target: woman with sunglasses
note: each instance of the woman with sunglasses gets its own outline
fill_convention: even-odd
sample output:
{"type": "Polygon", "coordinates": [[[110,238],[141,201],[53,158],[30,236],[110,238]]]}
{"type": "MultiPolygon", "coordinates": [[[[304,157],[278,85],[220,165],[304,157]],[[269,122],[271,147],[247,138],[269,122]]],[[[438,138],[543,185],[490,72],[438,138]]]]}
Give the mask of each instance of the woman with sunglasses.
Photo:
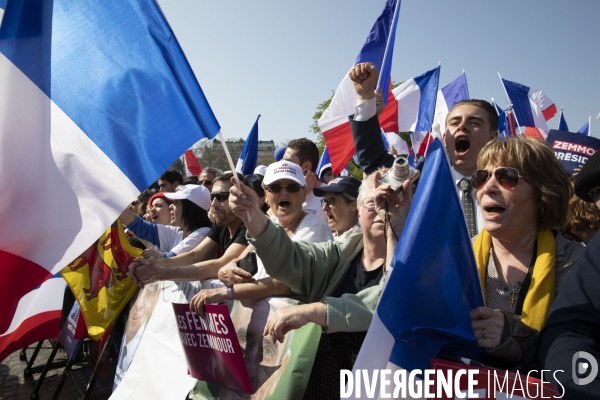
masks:
{"type": "Polygon", "coordinates": [[[334,233],[334,240],[339,241],[343,241],[349,237],[362,232],[358,220],[358,211],[357,198],[361,181],[355,178],[347,176],[343,176],[334,179],[326,185],[313,189],[314,195],[318,197],[325,197],[321,201],[322,208],[325,212],[327,216],[327,221],[330,228],[334,233]]]}
{"type": "Polygon", "coordinates": [[[170,225],[149,223],[127,209],[120,216],[121,221],[138,237],[156,246],[161,257],[169,257],[189,251],[195,247],[205,238],[210,230],[211,224],[207,213],[211,203],[210,194],[205,187],[197,185],[180,185],[177,192],[167,193],[161,192],[162,200],[168,200],[172,202],[169,207],[170,213],[170,225]]]}
{"type": "Polygon", "coordinates": [[[525,366],[537,366],[538,334],[544,323],[554,299],[560,290],[568,273],[584,248],[578,244],[570,242],[558,233],[558,229],[565,224],[571,189],[566,173],[547,144],[535,139],[508,139],[490,141],[482,150],[478,159],[477,170],[473,173],[471,181],[483,214],[483,230],[473,239],[473,246],[486,306],[472,310],[471,315],[474,333],[479,345],[487,350],[490,355],[525,366]]]}

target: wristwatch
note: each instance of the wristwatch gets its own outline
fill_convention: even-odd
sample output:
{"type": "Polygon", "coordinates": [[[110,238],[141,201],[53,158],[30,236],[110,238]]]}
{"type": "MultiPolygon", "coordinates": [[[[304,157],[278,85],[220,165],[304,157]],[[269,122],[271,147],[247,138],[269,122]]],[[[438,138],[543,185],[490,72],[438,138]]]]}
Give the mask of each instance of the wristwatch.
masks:
{"type": "Polygon", "coordinates": [[[230,300],[234,300],[233,297],[233,293],[232,291],[233,285],[234,284],[231,283],[227,284],[226,295],[227,293],[227,299],[230,300]]]}

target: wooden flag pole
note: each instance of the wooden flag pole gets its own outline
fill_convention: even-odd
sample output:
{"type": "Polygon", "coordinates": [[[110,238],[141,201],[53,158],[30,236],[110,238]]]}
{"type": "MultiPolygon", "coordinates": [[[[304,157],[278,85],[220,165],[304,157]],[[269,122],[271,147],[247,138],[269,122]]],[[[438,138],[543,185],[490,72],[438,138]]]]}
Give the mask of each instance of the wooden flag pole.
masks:
{"type": "MultiPolygon", "coordinates": [[[[237,188],[241,190],[241,183],[239,179],[229,151],[225,142],[224,136],[223,136],[221,131],[219,131],[218,134],[220,140],[227,158],[229,164],[233,174],[236,184],[237,188]]],[[[252,220],[248,211],[246,211],[246,216],[248,221],[250,222],[252,220]]]]}

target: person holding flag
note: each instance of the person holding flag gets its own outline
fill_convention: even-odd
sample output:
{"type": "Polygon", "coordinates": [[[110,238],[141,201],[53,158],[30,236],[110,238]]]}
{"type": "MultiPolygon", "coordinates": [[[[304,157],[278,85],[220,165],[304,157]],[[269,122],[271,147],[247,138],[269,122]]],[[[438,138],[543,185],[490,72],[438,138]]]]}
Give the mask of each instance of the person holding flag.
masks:
{"type": "MultiPolygon", "coordinates": [[[[475,194],[470,185],[470,177],[477,167],[477,160],[480,150],[491,140],[498,136],[498,113],[488,101],[472,99],[458,102],[451,109],[446,118],[446,131],[442,134],[448,155],[452,163],[451,173],[456,185],[456,190],[461,202],[471,237],[475,236],[481,229],[483,225],[481,210],[475,198],[475,194]]],[[[354,115],[350,117],[350,121],[358,157],[359,163],[365,172],[373,171],[383,166],[390,167],[394,161],[394,157],[384,151],[383,145],[380,139],[380,126],[375,112],[376,106],[374,86],[378,79],[378,72],[374,65],[369,63],[357,64],[349,74],[357,94],[357,106],[354,115]]]]}
{"type": "Polygon", "coordinates": [[[240,189],[232,187],[230,201],[232,211],[245,222],[250,242],[263,262],[268,275],[289,286],[294,293],[308,298],[308,304],[280,309],[269,320],[264,334],[279,342],[290,329],[296,329],[310,322],[321,325],[327,333],[344,332],[363,332],[368,329],[377,303],[385,271],[388,267],[401,234],[412,202],[411,179],[404,180],[401,190],[394,192],[388,184],[378,184],[382,173],[378,171],[366,178],[361,185],[358,196],[359,222],[363,231],[343,241],[319,243],[295,242],[290,239],[284,230],[273,223],[260,211],[258,198],[250,188],[244,186],[240,189]],[[247,211],[251,215],[249,220],[246,215],[247,211]]]}

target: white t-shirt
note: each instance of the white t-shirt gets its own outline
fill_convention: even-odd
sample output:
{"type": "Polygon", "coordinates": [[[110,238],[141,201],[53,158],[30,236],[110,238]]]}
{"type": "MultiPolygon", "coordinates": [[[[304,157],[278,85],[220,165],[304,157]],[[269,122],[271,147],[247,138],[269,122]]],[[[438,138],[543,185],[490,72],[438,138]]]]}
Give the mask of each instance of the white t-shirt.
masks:
{"type": "Polygon", "coordinates": [[[310,192],[307,191],[306,196],[306,200],[303,204],[303,210],[310,214],[316,215],[320,219],[327,224],[327,214],[323,211],[321,206],[320,201],[323,197],[318,197],[313,194],[312,191],[310,192]]]}
{"type": "MultiPolygon", "coordinates": [[[[307,241],[313,243],[325,242],[333,239],[333,235],[328,225],[313,214],[307,213],[300,223],[291,239],[294,241],[307,241]]],[[[260,257],[257,257],[258,272],[254,276],[255,279],[261,279],[269,276],[266,271],[260,257]]],[[[271,220],[275,223],[279,223],[279,222],[276,216],[271,216],[271,220]]]]}
{"type": "Polygon", "coordinates": [[[190,251],[206,238],[210,229],[209,227],[200,228],[190,234],[187,238],[183,239],[183,232],[180,228],[172,226],[157,224],[158,232],[160,243],[159,251],[164,252],[173,252],[178,255],[190,251]]]}

